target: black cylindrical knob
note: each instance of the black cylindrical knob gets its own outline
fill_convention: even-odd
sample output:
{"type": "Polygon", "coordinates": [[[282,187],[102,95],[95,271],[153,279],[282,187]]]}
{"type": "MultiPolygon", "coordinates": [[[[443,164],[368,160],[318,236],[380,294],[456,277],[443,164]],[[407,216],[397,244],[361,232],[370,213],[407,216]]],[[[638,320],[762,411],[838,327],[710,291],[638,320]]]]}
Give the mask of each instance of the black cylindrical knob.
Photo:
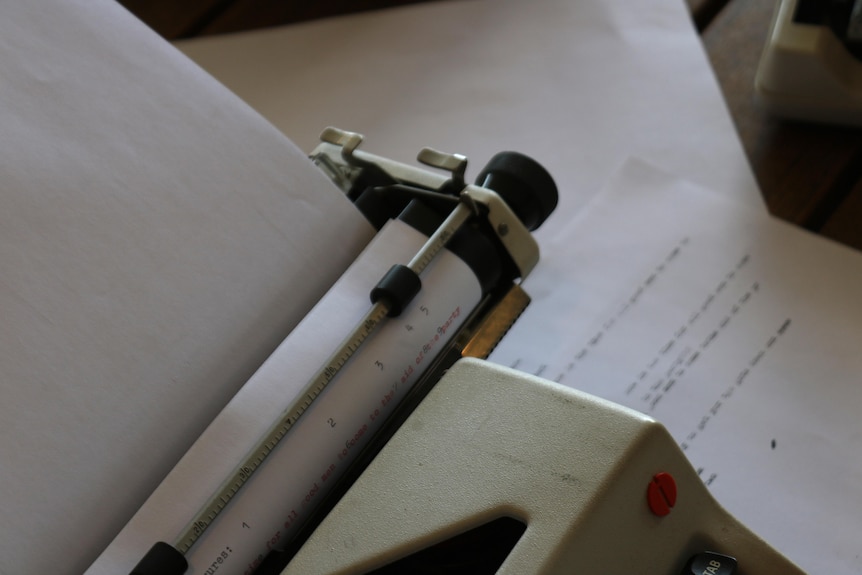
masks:
{"type": "Polygon", "coordinates": [[[543,223],[556,207],[558,199],[558,191],[553,179],[547,171],[537,162],[522,154],[510,151],[498,153],[488,163],[477,178],[476,184],[494,191],[501,197],[529,230],[535,230],[543,223]]]}
{"type": "Polygon", "coordinates": [[[157,541],[131,572],[130,575],[183,575],[188,568],[188,564],[183,554],[167,543],[157,541]]]}
{"type": "Polygon", "coordinates": [[[388,304],[388,317],[394,317],[399,315],[421,289],[421,278],[411,269],[405,265],[395,264],[372,290],[370,296],[373,303],[383,300],[388,304]]]}

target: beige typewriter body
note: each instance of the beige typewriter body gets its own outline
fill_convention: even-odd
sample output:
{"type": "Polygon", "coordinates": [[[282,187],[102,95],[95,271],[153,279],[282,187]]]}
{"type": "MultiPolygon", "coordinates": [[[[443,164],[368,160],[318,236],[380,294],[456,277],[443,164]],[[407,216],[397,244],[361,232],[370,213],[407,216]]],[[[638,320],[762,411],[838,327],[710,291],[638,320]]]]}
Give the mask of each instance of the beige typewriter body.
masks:
{"type": "Polygon", "coordinates": [[[707,550],[735,557],[741,575],[776,574],[794,575],[802,572],[722,509],[712,497],[665,428],[647,416],[578,391],[479,360],[462,359],[450,369],[330,513],[284,571],[284,575],[363,574],[501,517],[512,517],[527,526],[496,573],[507,575],[594,573],[680,574],[691,556],[707,550]],[[665,485],[655,477],[672,478],[677,494],[668,501],[665,485]]]}

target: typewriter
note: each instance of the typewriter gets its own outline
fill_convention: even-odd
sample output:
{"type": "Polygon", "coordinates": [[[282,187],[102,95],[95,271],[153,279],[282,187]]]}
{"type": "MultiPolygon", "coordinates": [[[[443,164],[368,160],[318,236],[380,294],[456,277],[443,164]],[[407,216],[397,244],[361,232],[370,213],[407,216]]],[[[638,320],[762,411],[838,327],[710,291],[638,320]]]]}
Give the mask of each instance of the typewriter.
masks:
{"type": "MultiPolygon", "coordinates": [[[[157,542],[130,572],[134,575],[435,573],[462,574],[650,573],[712,575],[802,572],[722,509],[710,494],[665,428],[647,416],[577,391],[483,361],[530,302],[520,283],[538,263],[539,249],[531,234],[555,209],[558,194],[553,179],[535,160],[509,151],[493,157],[472,185],[465,182],[467,159],[425,148],[417,157],[423,169],[361,151],[361,135],[329,128],[310,158],[381,232],[394,220],[420,233],[423,240],[408,262],[395,262],[369,290],[368,309],[293,402],[174,540],[157,542]],[[275,475],[273,457],[298,462],[281,452],[297,426],[313,421],[335,424],[330,412],[316,406],[341,394],[339,422],[358,413],[343,439],[329,449],[333,463],[273,518],[264,538],[247,538],[235,508],[241,496],[264,485],[261,475],[275,475]],[[469,304],[447,304],[432,322],[425,290],[455,290],[447,280],[435,281],[439,258],[457,258],[479,287],[469,304]],[[372,371],[395,363],[397,372],[375,391],[364,391],[349,370],[363,360],[372,371]],[[396,359],[379,360],[369,346],[400,347],[408,336],[415,338],[396,359]],[[206,555],[195,552],[202,544],[221,551],[206,555]]],[[[273,480],[289,485],[290,471],[273,480]]]]}

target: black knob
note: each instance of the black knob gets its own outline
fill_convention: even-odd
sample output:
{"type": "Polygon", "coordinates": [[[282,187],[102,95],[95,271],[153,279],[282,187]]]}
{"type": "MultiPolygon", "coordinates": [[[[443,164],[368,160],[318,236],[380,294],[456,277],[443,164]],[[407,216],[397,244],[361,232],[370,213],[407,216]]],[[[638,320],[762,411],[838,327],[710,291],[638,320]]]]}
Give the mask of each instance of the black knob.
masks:
{"type": "Polygon", "coordinates": [[[555,209],[558,199],[558,191],[553,179],[550,175],[539,163],[520,153],[508,151],[496,154],[488,163],[477,178],[476,184],[494,191],[504,200],[527,228],[532,231],[538,228],[555,209]]]}
{"type": "Polygon", "coordinates": [[[182,575],[186,572],[188,565],[183,554],[168,544],[163,542],[157,542],[147,553],[136,566],[130,575],[182,575]]]}

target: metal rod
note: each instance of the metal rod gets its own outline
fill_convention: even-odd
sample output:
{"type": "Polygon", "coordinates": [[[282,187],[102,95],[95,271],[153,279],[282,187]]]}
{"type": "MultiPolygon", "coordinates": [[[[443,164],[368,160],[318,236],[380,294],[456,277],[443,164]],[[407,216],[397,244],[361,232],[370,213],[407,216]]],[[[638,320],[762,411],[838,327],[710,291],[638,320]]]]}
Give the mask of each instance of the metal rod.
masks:
{"type": "MultiPolygon", "coordinates": [[[[253,475],[269,455],[353,355],[359,350],[363,343],[386,318],[390,306],[384,299],[374,304],[364,317],[311,379],[298,396],[282,413],[278,419],[251,450],[245,459],[223,483],[176,539],[173,547],[185,556],[188,552],[253,475]]],[[[475,207],[461,201],[428,239],[410,261],[408,267],[418,275],[429,265],[454,234],[475,212],[475,207]]]]}

